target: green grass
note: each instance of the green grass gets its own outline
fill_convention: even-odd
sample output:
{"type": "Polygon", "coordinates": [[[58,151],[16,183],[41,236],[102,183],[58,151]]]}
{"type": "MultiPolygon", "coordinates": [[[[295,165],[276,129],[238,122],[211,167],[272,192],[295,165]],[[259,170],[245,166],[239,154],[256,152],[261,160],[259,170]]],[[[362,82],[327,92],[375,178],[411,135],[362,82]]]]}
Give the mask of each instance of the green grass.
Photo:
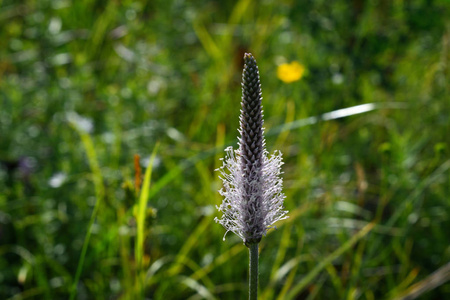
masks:
{"type": "MultiPolygon", "coordinates": [[[[260,299],[400,299],[418,287],[426,288],[432,272],[442,271],[450,260],[450,157],[449,120],[450,4],[447,0],[428,1],[235,1],[22,1],[2,0],[0,6],[0,299],[89,299],[241,299],[247,296],[248,254],[240,239],[230,233],[223,242],[224,229],[214,222],[220,200],[217,168],[227,145],[236,145],[243,52],[253,52],[260,69],[268,149],[283,151],[286,203],[290,218],[281,222],[260,243],[260,299]],[[297,60],[308,70],[301,80],[288,85],[277,78],[277,65],[297,60]],[[305,123],[304,119],[366,103],[375,103],[375,110],[335,119],[305,123]],[[135,186],[134,154],[139,154],[146,176],[139,192],[135,186]]],[[[450,297],[450,285],[448,281],[422,294],[421,299],[444,299],[450,297]]]]}

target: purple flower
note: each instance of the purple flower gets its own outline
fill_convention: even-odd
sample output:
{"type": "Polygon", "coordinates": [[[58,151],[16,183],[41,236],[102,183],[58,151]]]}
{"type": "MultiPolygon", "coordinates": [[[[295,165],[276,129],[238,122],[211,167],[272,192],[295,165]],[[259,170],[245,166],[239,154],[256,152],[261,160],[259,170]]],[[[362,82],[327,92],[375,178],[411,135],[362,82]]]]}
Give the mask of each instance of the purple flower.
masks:
{"type": "Polygon", "coordinates": [[[262,100],[259,73],[256,61],[251,54],[244,54],[245,63],[242,78],[242,99],[241,104],[239,148],[235,151],[231,146],[226,149],[226,156],[223,162],[223,166],[219,169],[223,183],[223,187],[219,192],[224,198],[223,202],[217,209],[223,213],[222,219],[215,218],[216,222],[220,223],[227,231],[231,231],[241,237],[247,246],[258,243],[275,222],[287,218],[283,205],[285,196],[282,192],[282,181],[281,175],[282,155],[280,151],[276,151],[269,158],[265,145],[263,122],[262,100]]]}

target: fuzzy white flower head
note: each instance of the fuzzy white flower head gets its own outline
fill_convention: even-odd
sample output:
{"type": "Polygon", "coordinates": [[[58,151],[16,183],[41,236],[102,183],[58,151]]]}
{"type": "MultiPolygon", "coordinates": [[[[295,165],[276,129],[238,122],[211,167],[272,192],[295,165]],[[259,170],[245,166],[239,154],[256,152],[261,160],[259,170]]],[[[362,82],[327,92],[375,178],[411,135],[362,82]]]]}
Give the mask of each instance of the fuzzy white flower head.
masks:
{"type": "Polygon", "coordinates": [[[229,146],[226,150],[227,154],[222,167],[219,169],[222,176],[220,177],[223,182],[223,188],[219,192],[224,198],[222,204],[216,208],[224,214],[221,220],[217,218],[214,220],[224,226],[227,231],[231,231],[238,235],[246,243],[259,241],[273,225],[278,220],[286,219],[287,211],[284,210],[283,203],[285,196],[282,192],[282,181],[281,175],[282,156],[281,152],[277,151],[268,159],[267,152],[264,153],[261,177],[250,182],[247,181],[240,167],[239,159],[240,155],[238,151],[229,146]],[[250,185],[250,190],[244,186],[250,185]]]}
{"type": "Polygon", "coordinates": [[[262,109],[261,102],[261,93],[258,68],[255,60],[251,54],[244,55],[245,64],[243,75],[242,89],[243,93],[241,105],[239,149],[234,151],[232,147],[227,148],[223,166],[219,169],[224,188],[218,191],[224,198],[223,202],[217,209],[223,213],[222,219],[215,218],[215,221],[224,226],[227,231],[231,231],[241,237],[247,246],[259,242],[276,221],[287,218],[283,205],[285,196],[282,192],[282,180],[281,176],[282,155],[280,151],[276,151],[269,158],[265,146],[262,109]]]}

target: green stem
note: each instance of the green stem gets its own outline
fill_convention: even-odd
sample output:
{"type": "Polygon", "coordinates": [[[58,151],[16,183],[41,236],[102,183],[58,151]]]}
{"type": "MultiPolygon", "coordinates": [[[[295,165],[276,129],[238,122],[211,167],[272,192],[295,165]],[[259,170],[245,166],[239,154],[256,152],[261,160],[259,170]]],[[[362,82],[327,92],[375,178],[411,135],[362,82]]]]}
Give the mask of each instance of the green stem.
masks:
{"type": "Polygon", "coordinates": [[[259,275],[258,270],[259,258],[258,247],[259,243],[254,243],[256,244],[251,244],[249,248],[249,299],[252,300],[256,300],[257,298],[258,286],[258,277],[259,275]]]}

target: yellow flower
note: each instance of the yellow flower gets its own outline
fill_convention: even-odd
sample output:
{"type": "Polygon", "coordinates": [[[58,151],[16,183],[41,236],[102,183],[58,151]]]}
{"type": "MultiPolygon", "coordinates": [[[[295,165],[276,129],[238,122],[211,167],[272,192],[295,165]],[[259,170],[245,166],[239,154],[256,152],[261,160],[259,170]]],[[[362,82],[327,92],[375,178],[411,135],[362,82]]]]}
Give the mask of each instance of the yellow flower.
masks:
{"type": "Polygon", "coordinates": [[[305,72],[305,67],[301,64],[296,61],[292,61],[294,62],[282,64],[278,67],[277,71],[277,75],[279,79],[286,83],[291,83],[300,80],[303,76],[305,72]]]}

